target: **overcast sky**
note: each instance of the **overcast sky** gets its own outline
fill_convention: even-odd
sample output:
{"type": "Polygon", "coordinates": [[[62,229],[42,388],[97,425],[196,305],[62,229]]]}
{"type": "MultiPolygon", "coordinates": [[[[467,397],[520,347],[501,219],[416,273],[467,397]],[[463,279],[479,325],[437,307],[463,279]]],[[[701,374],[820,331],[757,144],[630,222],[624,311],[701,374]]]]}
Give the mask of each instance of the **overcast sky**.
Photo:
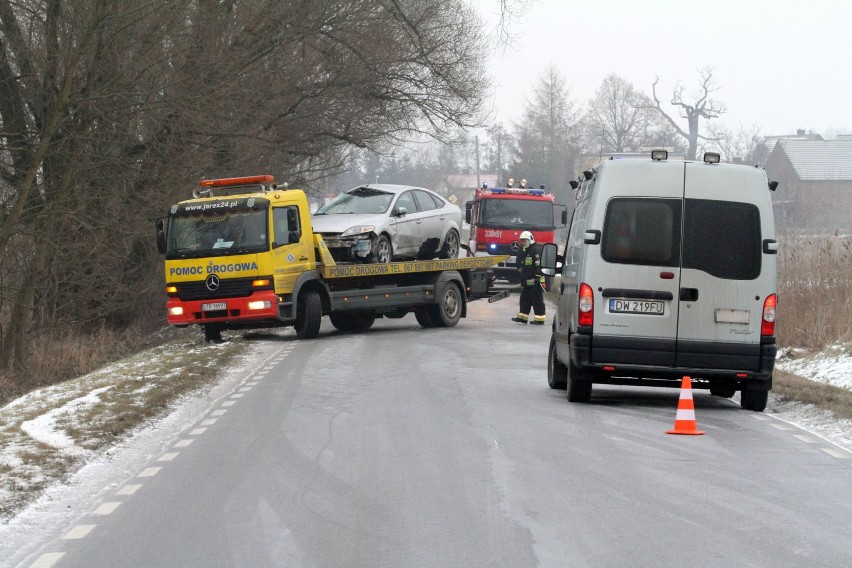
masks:
{"type": "MultiPolygon", "coordinates": [[[[719,89],[714,96],[729,109],[720,119],[731,127],[761,125],[763,135],[793,133],[800,128],[826,135],[852,132],[852,0],[642,0],[526,0],[525,15],[512,26],[519,33],[505,51],[495,49],[490,65],[494,103],[500,120],[505,123],[518,120],[534,85],[549,65],[554,65],[565,78],[572,97],[582,103],[590,99],[606,75],[615,73],[649,95],[655,76],[661,77],[657,93],[668,98],[679,79],[690,93],[698,89],[699,69],[712,66],[719,89]]],[[[496,26],[500,0],[471,0],[492,30],[496,26]]]]}

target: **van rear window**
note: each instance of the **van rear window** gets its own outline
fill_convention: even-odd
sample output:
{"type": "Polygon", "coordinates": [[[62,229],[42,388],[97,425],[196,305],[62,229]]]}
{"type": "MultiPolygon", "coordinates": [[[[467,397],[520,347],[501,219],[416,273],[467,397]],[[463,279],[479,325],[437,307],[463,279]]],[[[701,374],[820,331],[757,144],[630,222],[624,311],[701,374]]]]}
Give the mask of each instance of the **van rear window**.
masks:
{"type": "Polygon", "coordinates": [[[683,239],[681,235],[681,199],[615,198],[609,202],[605,218],[601,246],[604,260],[614,263],[678,267],[701,270],[715,277],[734,280],[754,280],[760,275],[762,258],[760,216],[757,206],[747,203],[714,200],[686,199],[683,226],[683,239]],[[683,259],[681,264],[681,240],[683,240],[683,259]]]}
{"type": "Polygon", "coordinates": [[[607,207],[602,236],[602,255],[605,260],[612,263],[633,264],[656,266],[678,266],[680,253],[681,200],[675,199],[632,198],[615,198],[610,201],[607,207]]]}
{"type": "Polygon", "coordinates": [[[754,280],[760,275],[762,257],[760,216],[758,208],[754,204],[724,201],[692,199],[686,199],[684,230],[683,267],[701,270],[719,278],[738,280],[754,280]]]}

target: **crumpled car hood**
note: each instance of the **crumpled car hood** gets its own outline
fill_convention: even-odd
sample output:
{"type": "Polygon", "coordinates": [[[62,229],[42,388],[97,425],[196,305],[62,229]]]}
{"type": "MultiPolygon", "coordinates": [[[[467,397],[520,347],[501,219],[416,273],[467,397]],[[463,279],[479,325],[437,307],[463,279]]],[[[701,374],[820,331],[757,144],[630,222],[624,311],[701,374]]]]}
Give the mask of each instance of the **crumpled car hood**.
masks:
{"type": "Polygon", "coordinates": [[[379,227],[385,226],[388,218],[383,215],[345,214],[334,214],[332,215],[319,215],[311,217],[314,232],[319,233],[341,233],[353,226],[358,225],[375,225],[379,227]]]}

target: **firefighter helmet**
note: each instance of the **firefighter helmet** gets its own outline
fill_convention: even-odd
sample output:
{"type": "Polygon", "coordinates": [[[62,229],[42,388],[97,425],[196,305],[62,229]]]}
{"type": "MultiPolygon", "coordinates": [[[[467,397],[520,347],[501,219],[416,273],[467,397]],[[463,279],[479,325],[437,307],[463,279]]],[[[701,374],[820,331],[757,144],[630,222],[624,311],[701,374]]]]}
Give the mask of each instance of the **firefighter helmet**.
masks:
{"type": "Polygon", "coordinates": [[[521,240],[527,239],[530,243],[535,243],[534,238],[531,232],[529,231],[524,231],[520,234],[519,239],[521,240]]]}

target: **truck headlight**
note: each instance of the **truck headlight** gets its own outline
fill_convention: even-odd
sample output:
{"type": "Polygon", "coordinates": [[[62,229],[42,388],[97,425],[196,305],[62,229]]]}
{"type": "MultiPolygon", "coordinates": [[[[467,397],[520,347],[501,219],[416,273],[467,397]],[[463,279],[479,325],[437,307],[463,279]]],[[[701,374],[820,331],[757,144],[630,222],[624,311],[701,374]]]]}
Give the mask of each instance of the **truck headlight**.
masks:
{"type": "Polygon", "coordinates": [[[182,306],[175,306],[177,307],[172,307],[168,309],[168,315],[173,316],[181,316],[184,314],[184,310],[182,306]]]}
{"type": "Polygon", "coordinates": [[[373,225],[360,225],[351,227],[342,233],[341,236],[345,237],[350,236],[373,232],[376,226],[373,225]]]}
{"type": "Polygon", "coordinates": [[[257,310],[268,309],[272,307],[271,301],[267,300],[261,301],[250,301],[247,305],[249,310],[257,310]]]}

